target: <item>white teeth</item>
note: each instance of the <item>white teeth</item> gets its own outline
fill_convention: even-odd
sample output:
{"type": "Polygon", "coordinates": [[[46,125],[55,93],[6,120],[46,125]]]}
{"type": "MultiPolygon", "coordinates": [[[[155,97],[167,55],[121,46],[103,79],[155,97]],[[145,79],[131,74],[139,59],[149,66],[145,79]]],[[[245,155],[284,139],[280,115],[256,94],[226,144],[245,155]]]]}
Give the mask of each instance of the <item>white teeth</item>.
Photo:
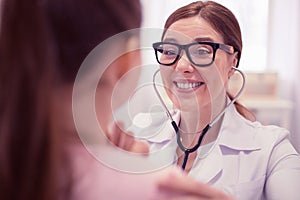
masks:
{"type": "Polygon", "coordinates": [[[181,83],[175,82],[177,87],[181,89],[188,89],[197,87],[201,85],[201,82],[193,83],[181,83]]]}

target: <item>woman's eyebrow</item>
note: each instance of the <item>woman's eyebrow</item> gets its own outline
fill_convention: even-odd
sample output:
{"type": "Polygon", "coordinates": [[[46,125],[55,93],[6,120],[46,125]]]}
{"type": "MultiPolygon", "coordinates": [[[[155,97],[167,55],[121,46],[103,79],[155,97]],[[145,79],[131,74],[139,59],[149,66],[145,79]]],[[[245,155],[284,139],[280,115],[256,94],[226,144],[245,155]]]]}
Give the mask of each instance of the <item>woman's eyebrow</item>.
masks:
{"type": "Polygon", "coordinates": [[[174,38],[166,38],[162,40],[164,41],[162,42],[171,42],[176,43],[178,41],[174,38]]]}
{"type": "MultiPolygon", "coordinates": [[[[210,37],[198,37],[200,38],[196,38],[191,41],[198,42],[214,42],[214,40],[210,37]]],[[[175,43],[179,41],[175,38],[166,38],[162,40],[164,41],[162,42],[171,42],[175,43]]]]}
{"type": "Polygon", "coordinates": [[[199,42],[214,42],[214,40],[212,38],[208,37],[203,37],[199,38],[195,38],[194,41],[199,42]]]}

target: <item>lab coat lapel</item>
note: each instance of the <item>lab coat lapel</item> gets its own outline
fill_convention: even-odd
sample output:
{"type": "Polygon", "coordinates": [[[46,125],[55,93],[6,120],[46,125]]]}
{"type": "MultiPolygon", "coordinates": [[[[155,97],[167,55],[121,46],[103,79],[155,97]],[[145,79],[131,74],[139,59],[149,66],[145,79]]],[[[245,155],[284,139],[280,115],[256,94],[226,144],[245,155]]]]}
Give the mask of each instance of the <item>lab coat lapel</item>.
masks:
{"type": "Polygon", "coordinates": [[[218,142],[220,146],[224,146],[227,148],[239,151],[250,151],[259,150],[260,146],[255,142],[255,135],[252,129],[248,127],[254,126],[253,125],[253,123],[249,124],[250,122],[243,118],[237,111],[233,105],[232,105],[225,114],[220,132],[219,138],[219,142],[218,142]]]}
{"type": "Polygon", "coordinates": [[[212,184],[219,179],[222,173],[223,166],[223,162],[222,153],[219,146],[217,144],[212,151],[205,159],[201,160],[200,161],[199,168],[194,172],[197,172],[200,180],[206,183],[212,184]]]}
{"type": "Polygon", "coordinates": [[[225,159],[224,154],[224,149],[221,149],[225,146],[228,149],[232,149],[238,151],[254,151],[260,149],[259,145],[255,143],[253,133],[248,129],[244,128],[244,123],[249,123],[240,116],[232,105],[225,114],[220,132],[219,138],[217,139],[217,143],[210,154],[202,160],[200,160],[199,167],[197,170],[199,174],[198,178],[204,182],[209,184],[213,184],[218,181],[222,174],[224,166],[225,159]]]}

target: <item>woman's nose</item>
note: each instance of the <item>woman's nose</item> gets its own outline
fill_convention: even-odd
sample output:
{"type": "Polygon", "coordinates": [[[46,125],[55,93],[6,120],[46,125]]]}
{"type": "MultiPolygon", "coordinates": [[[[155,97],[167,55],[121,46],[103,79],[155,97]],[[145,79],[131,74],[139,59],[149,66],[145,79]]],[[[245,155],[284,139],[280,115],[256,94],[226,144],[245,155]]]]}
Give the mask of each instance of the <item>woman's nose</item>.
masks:
{"type": "Polygon", "coordinates": [[[188,73],[193,72],[194,68],[192,64],[185,53],[183,54],[179,57],[175,67],[175,70],[182,73],[188,73]]]}

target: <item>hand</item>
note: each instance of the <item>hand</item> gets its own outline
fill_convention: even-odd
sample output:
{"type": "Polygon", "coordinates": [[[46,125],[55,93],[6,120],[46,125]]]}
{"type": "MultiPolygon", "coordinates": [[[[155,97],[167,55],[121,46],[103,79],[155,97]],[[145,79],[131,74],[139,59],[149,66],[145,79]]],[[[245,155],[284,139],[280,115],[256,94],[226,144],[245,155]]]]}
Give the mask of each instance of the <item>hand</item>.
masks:
{"type": "Polygon", "coordinates": [[[124,126],[122,122],[114,122],[106,134],[109,140],[116,146],[122,149],[130,152],[144,154],[148,154],[149,152],[149,146],[146,142],[137,140],[134,137],[132,133],[128,132],[127,133],[122,130],[123,125],[124,126]]]}
{"type": "Polygon", "coordinates": [[[190,177],[183,173],[170,173],[169,175],[162,178],[158,183],[158,188],[161,193],[164,194],[162,198],[158,198],[161,200],[217,200],[232,200],[234,198],[217,189],[204,183],[198,182],[190,177]]]}

